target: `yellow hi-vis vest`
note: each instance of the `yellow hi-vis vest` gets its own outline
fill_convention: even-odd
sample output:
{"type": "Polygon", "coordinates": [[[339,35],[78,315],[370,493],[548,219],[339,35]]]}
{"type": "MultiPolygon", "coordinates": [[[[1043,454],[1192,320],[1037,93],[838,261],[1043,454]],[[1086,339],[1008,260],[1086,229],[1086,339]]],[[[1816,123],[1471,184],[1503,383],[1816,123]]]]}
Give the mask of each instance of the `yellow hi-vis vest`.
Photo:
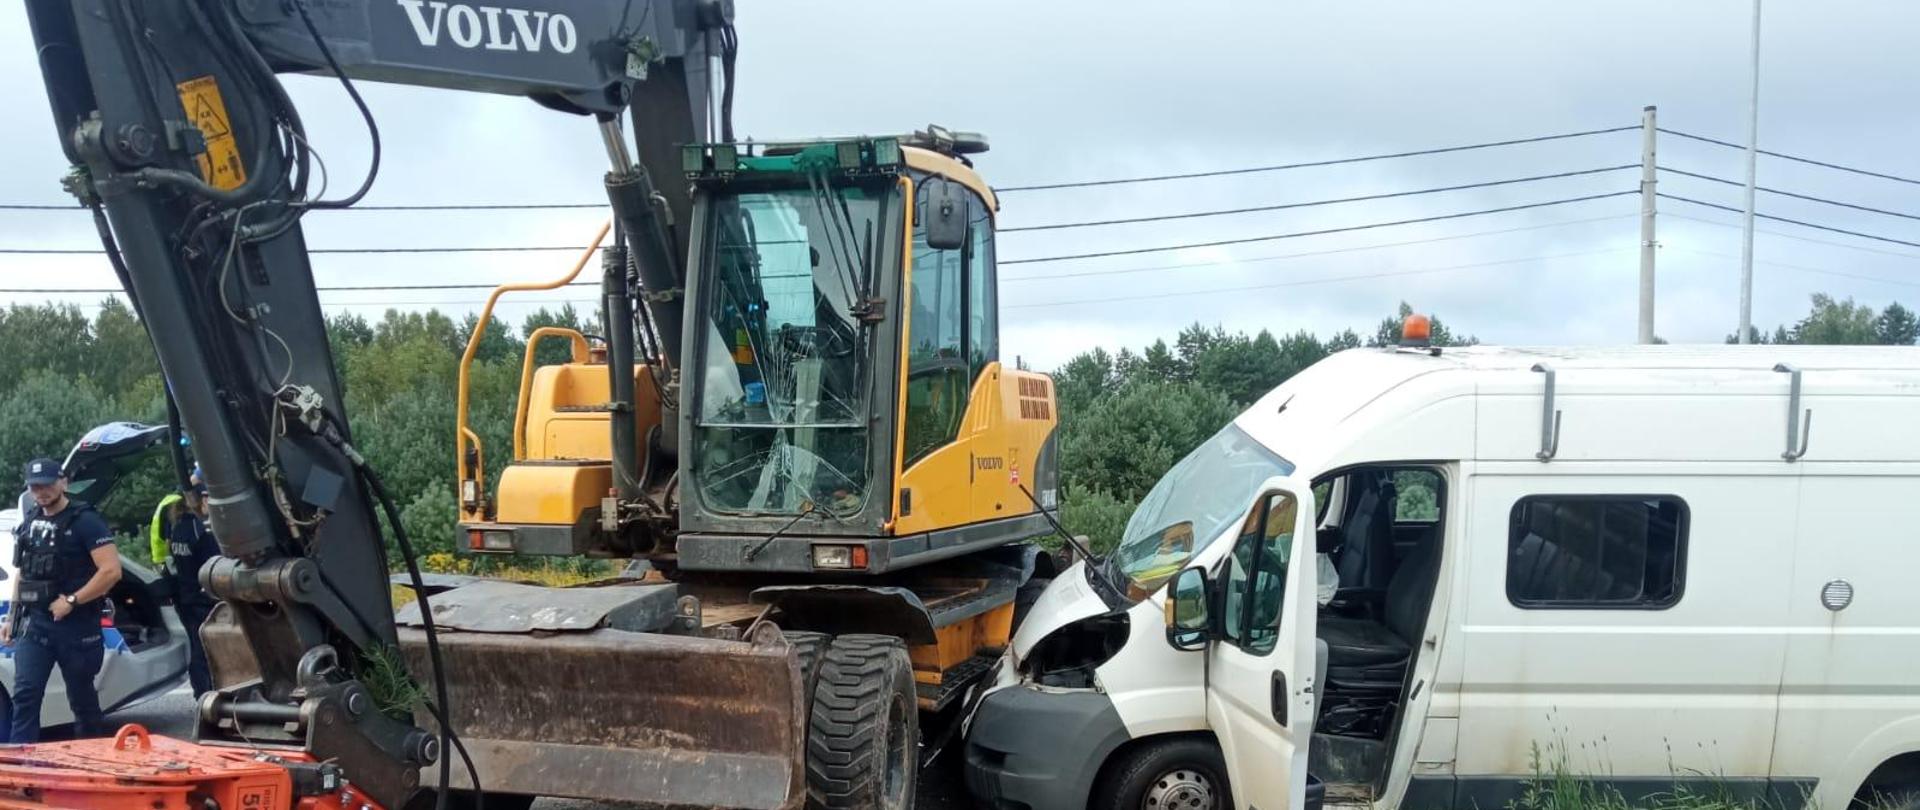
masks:
{"type": "Polygon", "coordinates": [[[178,493],[170,493],[161,499],[152,516],[149,528],[150,556],[154,565],[159,565],[169,559],[169,543],[167,535],[167,514],[170,507],[183,501],[183,497],[178,493]]]}

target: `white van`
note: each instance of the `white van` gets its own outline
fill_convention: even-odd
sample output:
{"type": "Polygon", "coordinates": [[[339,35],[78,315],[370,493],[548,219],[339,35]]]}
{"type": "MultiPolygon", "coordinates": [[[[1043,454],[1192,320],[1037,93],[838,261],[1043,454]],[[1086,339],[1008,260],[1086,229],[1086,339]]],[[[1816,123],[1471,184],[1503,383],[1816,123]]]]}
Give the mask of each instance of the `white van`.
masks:
{"type": "Polygon", "coordinates": [[[1920,410],[1920,349],[1773,347],[1353,350],[1330,357],[1275,389],[1169,472],[1141,503],[1111,557],[1065,571],[1035,603],[968,724],[967,784],[995,810],[1308,807],[1324,785],[1327,803],[1409,809],[1507,807],[1539,769],[1604,782],[1633,801],[1688,786],[1773,807],[1843,810],[1858,797],[1894,797],[1894,807],[1920,804],[1920,410]]]}

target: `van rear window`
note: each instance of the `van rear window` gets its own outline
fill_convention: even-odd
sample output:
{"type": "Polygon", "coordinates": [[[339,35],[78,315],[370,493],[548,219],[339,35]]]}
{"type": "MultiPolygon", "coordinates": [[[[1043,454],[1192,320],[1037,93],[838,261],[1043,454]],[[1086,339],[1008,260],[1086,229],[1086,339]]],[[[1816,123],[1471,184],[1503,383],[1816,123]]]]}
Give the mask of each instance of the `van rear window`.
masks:
{"type": "Polygon", "coordinates": [[[1513,605],[1528,609],[1664,609],[1677,603],[1683,592],[1688,511],[1685,502],[1674,496],[1554,495],[1519,499],[1511,513],[1506,594],[1513,605]]]}

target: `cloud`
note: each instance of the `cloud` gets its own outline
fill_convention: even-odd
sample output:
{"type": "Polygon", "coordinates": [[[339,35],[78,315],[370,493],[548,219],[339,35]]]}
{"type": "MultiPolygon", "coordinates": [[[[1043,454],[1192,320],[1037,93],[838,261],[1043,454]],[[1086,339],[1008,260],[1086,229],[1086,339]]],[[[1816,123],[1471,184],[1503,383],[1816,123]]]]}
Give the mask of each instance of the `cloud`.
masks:
{"type": "MultiPolygon", "coordinates": [[[[943,7],[862,2],[742,4],[738,129],[756,137],[899,132],[933,123],[988,132],[995,148],[977,163],[1000,186],[1173,173],[1344,157],[1634,124],[1643,105],[1658,103],[1663,126],[1738,141],[1745,136],[1749,2],[1232,3],[1177,7],[1139,2],[983,2],[958,15],[943,7]]],[[[1003,348],[1043,369],[1093,345],[1138,347],[1196,321],[1236,329],[1365,329],[1405,300],[1487,340],[1517,343],[1624,343],[1636,335],[1638,200],[1625,198],[1333,235],[1082,260],[1005,265],[1003,348]],[[1487,231],[1487,236],[1365,249],[1487,231]]],[[[1763,50],[1762,140],[1767,147],[1920,176],[1910,136],[1920,126],[1919,55],[1905,39],[1920,21],[1920,7],[1903,4],[1768,5],[1763,50]]],[[[595,201],[605,158],[591,123],[511,98],[367,85],[387,142],[375,202],[595,201]]],[[[1211,179],[1005,194],[1000,224],[1018,226],[1298,202],[1639,162],[1637,132],[1482,151],[1211,179]]],[[[1003,234],[998,252],[1005,260],[1237,239],[1465,211],[1635,188],[1637,171],[1363,203],[1108,227],[1003,234]]],[[[1916,295],[1915,258],[1804,241],[1800,236],[1917,255],[1920,251],[1771,223],[1757,241],[1755,321],[1767,328],[1805,312],[1807,294],[1822,289],[1876,306],[1916,295]]],[[[1674,341],[1717,341],[1734,326],[1739,231],[1679,217],[1737,222],[1737,216],[1662,200],[1658,333],[1674,341]]],[[[316,246],[578,243],[598,222],[597,212],[367,213],[310,217],[309,242],[316,246]]],[[[569,261],[565,255],[453,256],[315,257],[315,274],[328,283],[489,281],[550,275],[569,261]]],[[[17,114],[0,132],[0,190],[7,201],[57,202],[64,166],[38,81],[15,81],[0,90],[17,114]]],[[[330,79],[288,79],[339,190],[358,183],[368,147],[359,118],[330,79]]],[[[1884,208],[1910,209],[1913,187],[1766,159],[1762,183],[1884,208]]],[[[0,212],[0,246],[92,247],[90,223],[76,215],[0,212]]],[[[111,285],[97,257],[3,257],[0,275],[40,286],[111,285]]],[[[1762,210],[1903,238],[1920,237],[1912,221],[1763,195],[1762,210]]],[[[1662,136],[1662,164],[1739,179],[1740,152],[1662,136]]],[[[17,77],[38,75],[21,10],[0,9],[0,70],[17,77]]],[[[1739,189],[1663,175],[1660,190],[1738,206],[1739,189]]],[[[386,301],[478,301],[474,293],[390,295],[386,301]]],[[[339,295],[330,300],[378,308],[381,295],[339,295]]]]}

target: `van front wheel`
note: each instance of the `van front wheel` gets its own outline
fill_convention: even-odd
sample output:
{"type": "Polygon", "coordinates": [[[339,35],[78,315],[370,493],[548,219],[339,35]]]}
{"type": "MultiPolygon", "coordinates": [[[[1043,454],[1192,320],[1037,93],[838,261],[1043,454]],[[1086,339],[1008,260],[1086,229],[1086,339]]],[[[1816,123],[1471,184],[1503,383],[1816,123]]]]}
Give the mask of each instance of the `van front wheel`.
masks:
{"type": "Polygon", "coordinates": [[[1106,769],[1094,791],[1095,801],[1088,806],[1126,810],[1224,810],[1233,806],[1223,757],[1218,747],[1208,741],[1195,738],[1181,738],[1148,743],[1129,751],[1106,769]]]}

